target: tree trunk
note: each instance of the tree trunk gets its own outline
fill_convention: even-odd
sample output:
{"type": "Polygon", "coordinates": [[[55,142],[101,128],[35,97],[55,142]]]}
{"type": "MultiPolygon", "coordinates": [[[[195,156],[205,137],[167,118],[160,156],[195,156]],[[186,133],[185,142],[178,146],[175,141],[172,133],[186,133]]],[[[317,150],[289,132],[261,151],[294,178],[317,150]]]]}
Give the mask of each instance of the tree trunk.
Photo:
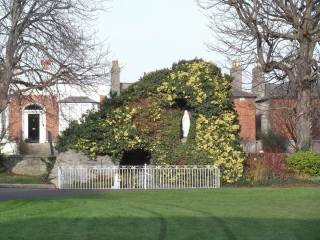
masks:
{"type": "Polygon", "coordinates": [[[6,108],[8,104],[9,99],[8,92],[8,87],[4,82],[2,77],[0,75],[0,113],[4,111],[6,108]]]}
{"type": "Polygon", "coordinates": [[[311,145],[311,125],[312,121],[311,114],[311,89],[301,89],[297,94],[297,117],[296,128],[297,146],[297,150],[309,150],[311,145]]]}

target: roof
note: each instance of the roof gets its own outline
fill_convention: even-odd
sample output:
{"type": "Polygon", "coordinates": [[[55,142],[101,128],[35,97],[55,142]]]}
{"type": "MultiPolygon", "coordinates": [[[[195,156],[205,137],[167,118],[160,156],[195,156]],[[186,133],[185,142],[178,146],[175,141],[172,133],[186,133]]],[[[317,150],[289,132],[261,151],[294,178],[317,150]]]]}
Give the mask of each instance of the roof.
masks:
{"type": "MultiPolygon", "coordinates": [[[[288,98],[294,97],[295,93],[294,88],[294,86],[288,82],[283,82],[285,83],[270,83],[266,84],[265,91],[265,97],[263,98],[264,100],[272,98],[288,98]]],[[[319,97],[320,93],[320,82],[319,82],[315,84],[315,85],[312,89],[312,97],[319,97]]]]}
{"type": "Polygon", "coordinates": [[[233,98],[255,98],[258,97],[254,94],[235,88],[232,88],[232,94],[233,98]]]}
{"type": "Polygon", "coordinates": [[[71,96],[69,97],[68,97],[59,101],[59,103],[95,103],[99,104],[97,103],[100,103],[86,96],[71,96]]]}

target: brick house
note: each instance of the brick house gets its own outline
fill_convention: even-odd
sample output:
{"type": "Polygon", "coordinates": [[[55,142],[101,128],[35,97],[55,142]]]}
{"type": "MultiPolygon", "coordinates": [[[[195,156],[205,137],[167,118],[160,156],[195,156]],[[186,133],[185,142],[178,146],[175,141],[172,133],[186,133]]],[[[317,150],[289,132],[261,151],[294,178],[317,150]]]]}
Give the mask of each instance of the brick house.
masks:
{"type": "Polygon", "coordinates": [[[233,78],[232,87],[233,103],[238,116],[238,119],[240,127],[240,138],[243,145],[245,151],[250,152],[254,152],[260,150],[256,140],[256,95],[245,91],[244,92],[242,88],[243,82],[243,78],[242,69],[239,61],[233,61],[232,66],[230,70],[230,74],[233,78]]]}
{"type": "Polygon", "coordinates": [[[118,61],[112,61],[111,78],[110,83],[106,81],[95,87],[85,89],[72,85],[62,84],[56,85],[51,89],[50,94],[45,92],[33,92],[17,97],[12,97],[6,110],[0,113],[0,133],[5,132],[6,136],[2,143],[2,147],[1,152],[7,155],[24,153],[18,150],[22,145],[33,144],[46,144],[50,141],[54,142],[59,134],[67,128],[71,121],[78,120],[87,112],[93,110],[98,110],[101,102],[109,96],[111,91],[119,93],[122,90],[127,88],[130,84],[128,83],[120,83],[120,69],[118,61]]]}
{"type": "MultiPolygon", "coordinates": [[[[266,132],[271,131],[289,140],[293,148],[295,140],[295,106],[296,102],[292,87],[288,82],[276,83],[266,83],[264,75],[258,65],[253,69],[252,90],[257,96],[256,103],[257,140],[261,139],[261,134],[266,132]]],[[[319,97],[320,89],[318,85],[316,85],[313,90],[312,95],[313,99],[312,101],[313,111],[311,132],[312,136],[312,141],[311,146],[314,151],[320,151],[320,102],[319,97]]]]}

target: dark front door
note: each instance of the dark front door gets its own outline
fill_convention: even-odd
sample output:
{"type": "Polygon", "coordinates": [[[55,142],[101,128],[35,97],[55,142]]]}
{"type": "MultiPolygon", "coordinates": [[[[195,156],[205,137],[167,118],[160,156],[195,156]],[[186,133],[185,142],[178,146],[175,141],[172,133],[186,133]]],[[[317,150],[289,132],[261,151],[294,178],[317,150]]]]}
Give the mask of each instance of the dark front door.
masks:
{"type": "Polygon", "coordinates": [[[28,140],[31,142],[39,142],[39,132],[40,128],[39,121],[40,115],[38,114],[29,114],[28,117],[28,140]]]}

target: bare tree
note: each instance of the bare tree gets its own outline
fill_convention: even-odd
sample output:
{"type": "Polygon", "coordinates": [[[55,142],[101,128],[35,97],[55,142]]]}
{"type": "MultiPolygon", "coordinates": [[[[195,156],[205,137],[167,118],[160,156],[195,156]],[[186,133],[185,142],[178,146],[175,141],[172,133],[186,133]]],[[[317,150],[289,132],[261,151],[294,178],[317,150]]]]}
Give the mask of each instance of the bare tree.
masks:
{"type": "Polygon", "coordinates": [[[107,67],[106,54],[99,48],[102,44],[96,43],[93,31],[89,31],[91,24],[95,18],[98,11],[103,9],[104,5],[104,0],[0,0],[0,62],[1,66],[0,73],[0,113],[5,109],[11,96],[17,96],[32,91],[36,91],[49,90],[51,86],[60,83],[65,83],[86,86],[96,82],[103,78],[107,74],[106,67],[107,67]]]}
{"type": "Polygon", "coordinates": [[[291,90],[296,100],[296,129],[297,146],[300,150],[310,143],[311,139],[311,130],[312,126],[311,111],[312,88],[316,85],[319,77],[320,5],[320,1],[310,0],[197,0],[202,8],[206,9],[210,19],[212,30],[219,41],[218,45],[210,45],[214,50],[225,53],[230,57],[237,57],[241,58],[242,62],[247,65],[258,61],[264,72],[268,74],[269,80],[281,82],[289,82],[291,90]]]}

